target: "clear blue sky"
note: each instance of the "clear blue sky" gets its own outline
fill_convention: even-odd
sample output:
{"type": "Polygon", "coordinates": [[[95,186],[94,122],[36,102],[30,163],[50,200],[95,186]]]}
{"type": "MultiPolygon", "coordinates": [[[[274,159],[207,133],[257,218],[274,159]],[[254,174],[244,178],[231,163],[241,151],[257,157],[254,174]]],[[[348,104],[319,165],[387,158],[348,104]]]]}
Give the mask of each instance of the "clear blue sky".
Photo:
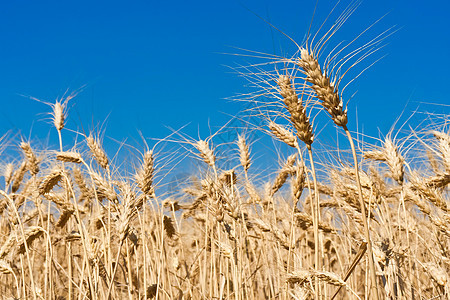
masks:
{"type": "MultiPolygon", "coordinates": [[[[208,122],[213,126],[223,125],[234,114],[245,107],[241,102],[230,103],[225,98],[250,91],[245,80],[233,74],[227,66],[260,62],[254,59],[221,54],[239,52],[232,46],[269,53],[290,55],[296,50],[293,44],[255,15],[261,16],[295,39],[301,42],[311,19],[314,1],[276,1],[269,0],[187,1],[25,1],[1,1],[0,10],[0,98],[2,102],[0,131],[19,130],[26,137],[46,139],[50,131],[50,140],[54,143],[56,135],[51,126],[45,122],[48,107],[20,95],[29,95],[49,102],[63,95],[66,90],[73,91],[86,86],[71,103],[67,129],[90,131],[98,125],[106,130],[105,137],[121,140],[126,138],[139,139],[138,129],[147,137],[162,138],[170,133],[166,126],[176,128],[191,123],[183,132],[196,137],[199,129],[204,138],[208,130],[208,122]]],[[[366,35],[370,38],[393,26],[400,30],[384,41],[386,45],[368,63],[382,56],[387,56],[369,69],[359,80],[352,84],[352,91],[358,91],[349,107],[351,123],[355,121],[354,111],[357,105],[360,127],[370,134],[377,134],[379,128],[385,133],[408,102],[407,114],[422,102],[450,104],[448,90],[450,63],[450,17],[450,2],[445,0],[420,1],[416,0],[366,0],[341,30],[338,36],[348,40],[382,16],[389,14],[366,35]]],[[[319,0],[318,12],[314,25],[318,25],[328,12],[335,1],[319,0]]],[[[448,112],[448,107],[421,104],[420,111],[448,112]]],[[[349,1],[342,1],[339,11],[345,8],[349,1]]],[[[367,65],[361,64],[360,71],[367,65]]]]}

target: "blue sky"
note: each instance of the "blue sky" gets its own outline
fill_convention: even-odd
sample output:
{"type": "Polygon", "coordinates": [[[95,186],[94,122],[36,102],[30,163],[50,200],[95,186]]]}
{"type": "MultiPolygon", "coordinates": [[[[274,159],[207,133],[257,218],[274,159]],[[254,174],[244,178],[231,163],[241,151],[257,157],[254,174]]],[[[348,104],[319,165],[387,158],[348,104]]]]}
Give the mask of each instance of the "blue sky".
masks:
{"type": "MultiPolygon", "coordinates": [[[[2,103],[0,131],[17,130],[26,138],[47,140],[56,145],[56,133],[46,120],[49,107],[22,96],[27,95],[51,102],[66,91],[74,91],[84,87],[70,104],[67,128],[76,131],[102,130],[106,140],[139,140],[138,130],[146,137],[163,138],[172,132],[166,127],[177,128],[190,124],[182,131],[191,136],[206,136],[210,128],[222,125],[244,108],[246,104],[225,100],[230,97],[251,91],[244,79],[238,76],[229,68],[262,61],[253,58],[222,54],[227,53],[241,53],[236,47],[280,55],[292,55],[296,49],[292,43],[265,23],[258,15],[265,19],[294,39],[301,42],[310,23],[315,1],[284,1],[282,6],[271,0],[187,1],[151,1],[3,1],[0,6],[0,99],[2,103]]],[[[357,92],[349,106],[350,125],[354,128],[357,110],[360,130],[376,136],[379,130],[385,134],[404,108],[406,116],[417,108],[422,112],[448,113],[448,106],[426,105],[419,102],[437,103],[449,105],[448,84],[450,80],[450,19],[448,15],[450,5],[448,1],[372,0],[363,2],[336,37],[335,44],[340,38],[349,40],[383,15],[388,14],[368,32],[366,38],[372,38],[394,25],[398,31],[384,41],[385,47],[357,68],[361,70],[376,59],[385,56],[351,85],[351,93],[357,92]]],[[[316,28],[329,11],[335,1],[319,0],[318,11],[313,23],[316,28]]],[[[336,11],[342,11],[350,1],[343,1],[336,11]]],[[[66,136],[74,137],[66,130],[66,136]]]]}

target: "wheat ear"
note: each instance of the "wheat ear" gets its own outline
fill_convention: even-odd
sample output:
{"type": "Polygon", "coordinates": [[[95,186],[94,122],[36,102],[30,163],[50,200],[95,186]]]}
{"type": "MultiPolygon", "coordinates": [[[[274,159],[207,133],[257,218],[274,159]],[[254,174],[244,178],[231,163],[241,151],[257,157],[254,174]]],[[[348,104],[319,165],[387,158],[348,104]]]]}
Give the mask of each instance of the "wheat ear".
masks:
{"type": "Polygon", "coordinates": [[[80,153],[73,151],[68,151],[66,152],[60,152],[56,154],[56,159],[60,161],[67,162],[76,163],[78,164],[83,163],[83,160],[80,154],[80,153]]]}
{"type": "Polygon", "coordinates": [[[27,159],[27,167],[29,171],[30,171],[32,175],[36,175],[39,171],[39,162],[31,147],[29,143],[27,142],[22,141],[20,145],[21,149],[22,149],[24,154],[27,159]]]}
{"type": "Polygon", "coordinates": [[[150,196],[153,195],[153,180],[154,166],[154,162],[153,151],[149,150],[144,154],[143,161],[141,168],[135,175],[136,182],[143,193],[150,196]]]}
{"type": "Polygon", "coordinates": [[[277,83],[278,85],[286,107],[290,115],[290,119],[292,124],[296,130],[296,133],[299,139],[303,141],[306,145],[311,145],[313,141],[313,136],[312,127],[309,120],[308,116],[306,114],[306,110],[298,96],[294,88],[288,75],[280,75],[277,83]]]}
{"type": "Polygon", "coordinates": [[[309,51],[305,48],[301,48],[301,56],[298,60],[297,63],[303,70],[306,77],[306,81],[312,84],[311,88],[313,89],[317,97],[321,102],[322,106],[327,110],[335,124],[342,127],[346,125],[348,121],[347,116],[347,109],[343,109],[343,102],[339,94],[335,81],[331,81],[329,75],[322,71],[318,61],[314,54],[309,51]]]}
{"type": "Polygon", "coordinates": [[[283,186],[287,179],[289,175],[291,175],[295,173],[295,169],[293,167],[296,159],[296,155],[292,155],[287,158],[287,159],[285,163],[279,172],[271,188],[270,194],[268,195],[272,196],[283,186]]]}
{"type": "Polygon", "coordinates": [[[437,131],[433,131],[433,135],[435,136],[439,143],[438,146],[440,152],[447,172],[450,172],[450,135],[446,133],[437,131]]]}
{"type": "Polygon", "coordinates": [[[102,168],[107,169],[109,162],[108,158],[106,154],[100,144],[99,141],[90,135],[90,136],[86,138],[87,144],[93,156],[97,162],[102,168]]]}
{"type": "Polygon", "coordinates": [[[276,138],[283,142],[291,147],[296,148],[297,142],[297,141],[294,135],[291,131],[287,129],[283,126],[272,121],[271,122],[270,120],[268,125],[271,132],[276,138]]]}
{"type": "Polygon", "coordinates": [[[239,150],[239,156],[240,162],[246,174],[251,164],[249,146],[247,145],[245,137],[242,135],[238,135],[238,139],[237,143],[239,150]]]}
{"type": "Polygon", "coordinates": [[[206,163],[210,166],[212,167],[216,164],[215,163],[216,158],[213,151],[210,147],[208,141],[202,140],[200,140],[195,143],[194,142],[194,147],[200,152],[200,156],[204,161],[206,163]]]}

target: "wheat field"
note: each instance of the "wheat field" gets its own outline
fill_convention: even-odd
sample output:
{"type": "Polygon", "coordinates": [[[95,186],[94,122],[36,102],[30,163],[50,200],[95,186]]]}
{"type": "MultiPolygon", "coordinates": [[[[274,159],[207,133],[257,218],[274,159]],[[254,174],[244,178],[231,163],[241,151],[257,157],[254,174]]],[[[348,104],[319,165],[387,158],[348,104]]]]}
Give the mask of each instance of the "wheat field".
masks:
{"type": "Polygon", "coordinates": [[[1,154],[0,221],[0,294],[3,299],[373,299],[447,299],[450,292],[448,277],[450,269],[450,210],[449,201],[450,165],[450,136],[447,115],[424,118],[421,130],[413,128],[400,134],[394,129],[369,143],[349,124],[344,88],[353,79],[344,76],[348,69],[359,66],[390,33],[384,34],[358,47],[341,45],[337,48],[324,47],[353,11],[351,6],[324,32],[309,35],[292,57],[266,56],[267,63],[247,66],[238,70],[256,89],[243,99],[255,105],[246,112],[260,119],[258,126],[243,128],[234,140],[223,143],[214,134],[203,139],[190,138],[178,132],[150,147],[145,145],[135,150],[136,164],[124,164],[106,151],[99,132],[79,133],[75,142],[65,135],[68,104],[74,94],[49,104],[53,130],[58,133],[59,145],[53,149],[40,147],[35,141],[4,134],[1,147],[12,149],[13,155],[1,154]],[[198,161],[198,167],[177,194],[170,194],[160,178],[184,166],[175,164],[167,169],[167,156],[158,151],[160,144],[178,141],[187,154],[198,161]],[[260,172],[264,167],[254,165],[254,157],[258,155],[248,134],[253,129],[271,141],[279,165],[277,172],[260,172]],[[323,121],[330,122],[343,141],[325,150],[317,132],[323,121]]]}

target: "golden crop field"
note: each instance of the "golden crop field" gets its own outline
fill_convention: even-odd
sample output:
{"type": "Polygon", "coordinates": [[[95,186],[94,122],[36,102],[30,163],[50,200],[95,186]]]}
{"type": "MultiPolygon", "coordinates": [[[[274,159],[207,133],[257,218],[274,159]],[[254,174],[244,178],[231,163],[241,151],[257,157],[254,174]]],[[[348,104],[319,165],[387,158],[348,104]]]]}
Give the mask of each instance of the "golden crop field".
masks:
{"type": "Polygon", "coordinates": [[[450,210],[448,186],[450,182],[450,138],[448,116],[424,117],[424,125],[400,135],[393,129],[372,145],[350,124],[344,88],[353,79],[344,76],[348,69],[358,66],[390,33],[384,33],[358,48],[347,42],[334,48],[325,46],[353,10],[351,6],[325,30],[309,34],[292,57],[267,56],[266,63],[237,68],[256,89],[244,99],[254,104],[248,113],[259,118],[260,124],[251,128],[272,141],[274,159],[280,163],[276,173],[264,173],[254,164],[255,152],[247,128],[226,144],[217,140],[215,134],[203,139],[195,139],[178,132],[150,147],[145,144],[134,152],[136,164],[123,163],[105,150],[101,132],[79,132],[75,142],[66,136],[66,121],[69,113],[68,104],[74,95],[58,99],[49,105],[53,129],[58,133],[59,147],[47,149],[32,141],[5,133],[1,142],[4,147],[13,148],[14,160],[2,154],[0,166],[3,183],[0,192],[0,292],[2,299],[271,299],[447,299],[450,292],[450,210]],[[167,161],[168,155],[158,150],[159,145],[179,140],[188,155],[200,161],[198,167],[176,194],[170,194],[159,179],[184,167],[167,161]],[[329,118],[341,140],[334,148],[324,149],[317,134],[325,117],[329,118]]]}

